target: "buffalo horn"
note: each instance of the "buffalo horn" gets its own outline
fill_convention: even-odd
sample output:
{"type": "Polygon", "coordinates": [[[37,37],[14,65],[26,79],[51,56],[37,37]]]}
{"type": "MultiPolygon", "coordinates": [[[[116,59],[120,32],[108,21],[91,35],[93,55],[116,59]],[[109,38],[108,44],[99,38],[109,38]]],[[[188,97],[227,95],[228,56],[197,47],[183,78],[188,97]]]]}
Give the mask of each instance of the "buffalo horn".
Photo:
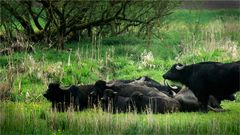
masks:
{"type": "Polygon", "coordinates": [[[178,87],[177,86],[173,86],[169,85],[167,81],[166,82],[166,78],[164,81],[164,85],[169,87],[173,89],[174,90],[178,89],[178,87]]]}
{"type": "Polygon", "coordinates": [[[181,66],[177,65],[176,68],[177,70],[181,70],[185,67],[183,66],[181,66]]]}

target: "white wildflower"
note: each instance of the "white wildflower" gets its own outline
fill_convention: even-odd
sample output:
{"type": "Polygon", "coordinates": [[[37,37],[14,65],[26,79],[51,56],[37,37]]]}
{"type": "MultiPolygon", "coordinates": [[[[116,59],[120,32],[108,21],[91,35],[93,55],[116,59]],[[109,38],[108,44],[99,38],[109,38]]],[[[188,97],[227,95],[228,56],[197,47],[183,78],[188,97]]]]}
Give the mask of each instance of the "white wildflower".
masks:
{"type": "Polygon", "coordinates": [[[147,52],[145,49],[144,51],[140,56],[141,59],[140,64],[144,67],[156,68],[155,67],[154,63],[153,65],[154,59],[154,57],[151,51],[147,52]]]}

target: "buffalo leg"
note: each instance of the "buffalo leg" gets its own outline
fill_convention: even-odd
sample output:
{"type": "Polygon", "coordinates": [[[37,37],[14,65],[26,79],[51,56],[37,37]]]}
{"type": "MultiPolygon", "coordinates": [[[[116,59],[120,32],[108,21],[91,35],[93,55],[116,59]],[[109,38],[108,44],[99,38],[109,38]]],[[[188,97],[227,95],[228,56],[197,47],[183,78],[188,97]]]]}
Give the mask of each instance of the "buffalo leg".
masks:
{"type": "Polygon", "coordinates": [[[208,96],[199,96],[202,98],[198,98],[198,99],[200,103],[200,108],[199,108],[201,112],[206,112],[204,113],[208,112],[208,96]]]}

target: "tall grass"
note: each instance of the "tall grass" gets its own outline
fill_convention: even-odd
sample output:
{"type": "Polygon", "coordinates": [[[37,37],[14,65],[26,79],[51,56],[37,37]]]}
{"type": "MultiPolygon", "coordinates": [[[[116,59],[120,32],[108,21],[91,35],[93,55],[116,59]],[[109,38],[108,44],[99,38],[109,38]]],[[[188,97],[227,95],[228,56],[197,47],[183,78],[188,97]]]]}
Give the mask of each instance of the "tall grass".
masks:
{"type": "Polygon", "coordinates": [[[63,113],[59,113],[49,110],[49,106],[44,103],[40,104],[31,103],[29,104],[19,103],[1,102],[0,120],[1,134],[213,134],[230,134],[240,134],[240,120],[236,114],[236,113],[240,113],[239,103],[233,104],[226,102],[223,104],[226,109],[230,109],[230,111],[220,113],[210,112],[208,114],[198,113],[182,113],[160,114],[150,114],[152,113],[144,114],[130,113],[124,114],[120,113],[114,114],[104,112],[99,109],[91,109],[80,112],[74,112],[70,111],[63,113]]]}

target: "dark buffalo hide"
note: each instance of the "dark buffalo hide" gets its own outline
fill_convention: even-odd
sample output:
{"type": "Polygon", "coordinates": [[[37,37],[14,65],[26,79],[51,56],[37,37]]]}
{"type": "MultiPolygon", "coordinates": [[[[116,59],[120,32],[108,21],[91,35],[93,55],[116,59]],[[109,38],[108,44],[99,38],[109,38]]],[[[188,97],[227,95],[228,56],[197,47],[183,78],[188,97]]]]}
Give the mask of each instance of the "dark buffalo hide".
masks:
{"type": "Polygon", "coordinates": [[[98,103],[98,102],[103,96],[105,90],[109,88],[110,87],[108,87],[106,82],[101,80],[99,80],[95,82],[94,87],[92,91],[89,95],[93,101],[94,103],[98,103]]]}
{"type": "Polygon", "coordinates": [[[211,62],[203,62],[195,64],[189,65],[176,64],[172,66],[170,70],[165,74],[163,76],[164,79],[181,82],[181,83],[185,85],[191,89],[198,99],[201,104],[201,108],[203,111],[207,111],[208,99],[210,95],[212,95],[218,99],[220,101],[229,96],[238,91],[239,91],[240,87],[240,61],[236,62],[229,63],[211,62]]]}
{"type": "Polygon", "coordinates": [[[84,85],[80,86],[72,85],[70,87],[66,88],[61,88],[59,83],[50,83],[47,90],[43,95],[46,99],[52,102],[52,108],[55,109],[55,108],[59,111],[65,111],[71,107],[75,110],[81,110],[87,107],[89,103],[87,102],[89,101],[88,98],[89,93],[93,90],[93,86],[95,85],[84,85]]]}
{"type": "Polygon", "coordinates": [[[158,90],[156,88],[144,86],[132,84],[123,84],[121,85],[114,85],[106,86],[109,88],[117,92],[118,92],[119,95],[126,97],[130,96],[133,92],[138,91],[144,94],[145,95],[154,97],[155,96],[169,97],[169,96],[158,90]]]}
{"type": "Polygon", "coordinates": [[[181,90],[181,87],[175,85],[175,88],[169,87],[167,84],[166,86],[161,84],[155,80],[147,76],[143,76],[136,79],[128,80],[116,80],[110,81],[106,84],[110,85],[114,85],[131,84],[145,86],[155,88],[164,93],[170,96],[174,96],[173,95],[181,90]]]}
{"type": "Polygon", "coordinates": [[[160,91],[155,88],[151,87],[143,86],[132,84],[125,84],[123,85],[115,85],[117,86],[112,85],[111,88],[112,89],[117,92],[118,92],[118,95],[125,97],[130,96],[130,99],[134,106],[134,108],[137,112],[141,112],[146,110],[144,109],[150,109],[149,111],[153,112],[154,113],[162,113],[175,111],[179,109],[180,105],[177,100],[176,100],[160,91]]]}
{"type": "Polygon", "coordinates": [[[143,110],[141,109],[147,106],[144,105],[151,103],[149,104],[153,104],[154,108],[150,105],[151,110],[152,108],[154,113],[158,112],[160,113],[167,112],[172,110],[172,106],[176,106],[177,102],[179,104],[174,98],[170,97],[157,89],[153,87],[150,87],[144,86],[128,83],[118,83],[108,84],[105,82],[104,84],[104,81],[97,81],[95,85],[95,90],[91,93],[94,95],[98,95],[101,97],[105,96],[104,95],[104,92],[108,89],[110,89],[115,92],[117,92],[118,97],[122,97],[126,98],[129,97],[131,98],[132,96],[135,97],[134,93],[138,92],[144,95],[144,98],[140,100],[135,100],[140,102],[136,102],[135,107],[136,107],[138,112],[143,110]],[[152,102],[147,102],[148,99],[154,99],[154,101],[152,102]],[[162,104],[162,108],[161,106],[162,104]]]}
{"type": "Polygon", "coordinates": [[[118,92],[116,92],[110,89],[106,89],[104,92],[103,97],[101,98],[103,110],[110,112],[116,113],[117,112],[128,112],[132,110],[132,105],[129,97],[125,97],[118,95],[118,92]]]}
{"type": "Polygon", "coordinates": [[[118,82],[114,81],[113,83],[109,84],[108,85],[105,81],[99,80],[95,83],[93,92],[91,92],[91,96],[96,96],[103,97],[104,91],[104,90],[108,89],[112,89],[113,91],[117,92],[122,96],[126,97],[130,96],[133,92],[137,90],[137,91],[141,91],[145,94],[158,93],[160,93],[157,89],[149,87],[143,86],[127,83],[118,82]]]}
{"type": "Polygon", "coordinates": [[[141,77],[137,79],[136,80],[131,82],[131,84],[140,85],[150,87],[155,88],[171,97],[176,93],[180,91],[181,87],[177,86],[174,89],[166,85],[167,86],[163,85],[162,85],[158,82],[154,80],[147,76],[142,76],[144,77],[141,77]]]}
{"type": "Polygon", "coordinates": [[[198,99],[191,90],[187,89],[188,88],[184,88],[178,92],[174,97],[177,101],[178,100],[181,105],[180,110],[181,111],[198,111],[199,109],[199,104],[198,99]]]}
{"type": "Polygon", "coordinates": [[[137,91],[133,93],[132,93],[131,97],[131,101],[132,101],[135,108],[136,111],[137,109],[137,112],[157,113],[175,112],[179,110],[180,108],[180,103],[176,100],[170,97],[161,96],[157,95],[155,96],[148,96],[138,91],[137,91]]]}
{"type": "MultiPolygon", "coordinates": [[[[190,89],[186,88],[182,88],[174,97],[177,101],[178,100],[181,105],[181,109],[179,110],[184,111],[198,111],[200,109],[200,105],[198,99],[195,95],[190,89]]],[[[222,109],[220,105],[220,101],[215,97],[211,95],[210,94],[208,101],[208,109],[212,110],[213,111],[223,111],[220,109],[222,109]]],[[[225,98],[225,99],[229,100],[233,100],[235,99],[234,95],[231,95],[225,98]]]]}

